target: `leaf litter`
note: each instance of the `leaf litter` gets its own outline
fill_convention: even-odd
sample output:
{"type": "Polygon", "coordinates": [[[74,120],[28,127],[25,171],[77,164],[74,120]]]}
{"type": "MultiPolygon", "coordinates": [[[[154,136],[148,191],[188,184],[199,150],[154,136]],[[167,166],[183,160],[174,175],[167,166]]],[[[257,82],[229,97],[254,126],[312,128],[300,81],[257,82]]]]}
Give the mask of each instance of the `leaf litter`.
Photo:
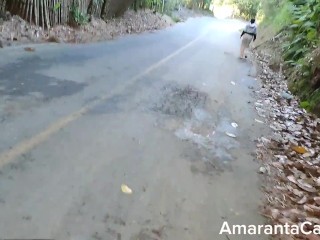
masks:
{"type": "Polygon", "coordinates": [[[236,138],[236,135],[228,132],[225,132],[226,135],[233,138],[236,138]]]}
{"type": "Polygon", "coordinates": [[[28,52],[34,52],[36,50],[33,48],[29,47],[25,47],[24,50],[28,52]]]}
{"type": "Polygon", "coordinates": [[[238,124],[234,122],[230,124],[233,126],[231,127],[237,128],[238,126],[238,124]]]}
{"type": "Polygon", "coordinates": [[[105,21],[101,19],[91,16],[89,22],[86,24],[77,28],[73,28],[69,26],[61,25],[54,26],[47,30],[29,23],[18,16],[8,16],[7,20],[0,24],[0,48],[15,45],[19,45],[29,43],[41,43],[45,42],[68,43],[84,43],[111,40],[119,36],[157,30],[171,26],[175,23],[171,18],[159,13],[155,13],[151,10],[144,10],[138,11],[130,10],[126,11],[122,17],[112,19],[105,21]]]}
{"type": "Polygon", "coordinates": [[[133,193],[132,189],[127,186],[128,185],[122,184],[121,187],[122,192],[126,194],[132,194],[133,193]]]}
{"type": "Polygon", "coordinates": [[[260,120],[256,119],[255,118],[255,122],[263,124],[264,122],[260,120]]]}
{"type": "MultiPolygon", "coordinates": [[[[266,169],[269,165],[270,171],[265,177],[265,184],[264,188],[265,194],[264,204],[261,208],[261,214],[266,217],[273,224],[300,224],[303,222],[308,221],[314,224],[320,224],[320,119],[313,115],[308,113],[299,107],[299,100],[294,97],[288,90],[287,83],[282,75],[271,70],[269,66],[271,56],[263,53],[255,53],[255,58],[263,70],[258,77],[262,83],[261,88],[255,92],[258,99],[255,105],[258,115],[264,118],[264,122],[255,118],[255,122],[261,123],[265,122],[269,124],[272,132],[269,137],[261,137],[257,142],[257,148],[256,152],[257,158],[263,166],[259,170],[260,173],[267,173],[266,169]]],[[[301,236],[286,236],[275,236],[276,239],[308,239],[319,240],[320,237],[315,235],[301,236]]]]}

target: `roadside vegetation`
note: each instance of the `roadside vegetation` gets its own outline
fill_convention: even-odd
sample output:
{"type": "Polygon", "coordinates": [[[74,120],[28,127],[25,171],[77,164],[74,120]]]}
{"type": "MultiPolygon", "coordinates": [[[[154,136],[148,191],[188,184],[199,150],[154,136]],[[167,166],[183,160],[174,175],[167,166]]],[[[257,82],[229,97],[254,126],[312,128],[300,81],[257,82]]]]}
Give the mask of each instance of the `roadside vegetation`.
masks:
{"type": "Polygon", "coordinates": [[[93,42],[107,40],[126,34],[140,33],[146,31],[152,31],[170,26],[176,22],[184,21],[189,18],[205,14],[210,6],[210,0],[0,0],[0,48],[15,45],[30,43],[48,42],[67,43],[80,43],[93,42]]]}
{"type": "Polygon", "coordinates": [[[257,15],[260,5],[260,0],[213,0],[213,5],[217,7],[223,6],[233,10],[231,16],[236,18],[240,18],[247,19],[255,17],[257,15]]]}
{"type": "Polygon", "coordinates": [[[281,0],[267,1],[265,0],[262,4],[261,12],[263,13],[262,29],[271,26],[275,34],[278,38],[275,44],[280,46],[282,60],[285,64],[285,73],[288,79],[289,88],[292,92],[300,97],[301,101],[301,106],[320,115],[320,51],[319,47],[320,43],[319,38],[320,24],[319,20],[320,8],[320,2],[316,0],[309,0],[305,1],[297,0],[281,0]]]}
{"type": "Polygon", "coordinates": [[[317,0],[214,0],[214,6],[229,6],[232,10],[232,17],[241,18],[247,20],[251,18],[255,18],[259,21],[258,47],[263,48],[270,48],[270,52],[272,56],[272,65],[278,65],[278,70],[280,69],[280,65],[283,64],[284,72],[288,80],[290,91],[301,98],[301,107],[313,112],[320,114],[320,58],[319,40],[320,24],[319,18],[320,10],[320,2],[317,0]]]}
{"type": "Polygon", "coordinates": [[[136,12],[140,9],[151,9],[156,12],[170,12],[183,6],[193,9],[197,8],[204,9],[208,9],[210,4],[211,0],[0,0],[0,11],[3,15],[7,10],[13,15],[17,15],[31,23],[47,28],[60,24],[68,24],[73,26],[78,25],[83,25],[89,22],[90,16],[94,16],[105,20],[121,16],[130,8],[134,9],[136,12]]]}

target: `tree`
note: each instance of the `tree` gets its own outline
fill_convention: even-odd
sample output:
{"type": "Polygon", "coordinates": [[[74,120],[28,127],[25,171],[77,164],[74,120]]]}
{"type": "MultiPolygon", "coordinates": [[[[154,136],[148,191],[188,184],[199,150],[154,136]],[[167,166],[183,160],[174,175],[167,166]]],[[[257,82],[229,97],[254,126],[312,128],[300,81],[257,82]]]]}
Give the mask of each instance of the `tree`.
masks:
{"type": "Polygon", "coordinates": [[[241,16],[247,19],[251,18],[255,18],[259,9],[260,5],[260,0],[234,0],[233,2],[237,7],[240,13],[240,17],[241,16]]]}
{"type": "Polygon", "coordinates": [[[57,24],[67,24],[74,20],[77,24],[80,24],[88,19],[88,15],[91,14],[105,18],[110,18],[121,14],[132,4],[133,0],[8,0],[0,0],[0,5],[3,9],[21,17],[26,20],[37,25],[48,28],[57,24]]]}

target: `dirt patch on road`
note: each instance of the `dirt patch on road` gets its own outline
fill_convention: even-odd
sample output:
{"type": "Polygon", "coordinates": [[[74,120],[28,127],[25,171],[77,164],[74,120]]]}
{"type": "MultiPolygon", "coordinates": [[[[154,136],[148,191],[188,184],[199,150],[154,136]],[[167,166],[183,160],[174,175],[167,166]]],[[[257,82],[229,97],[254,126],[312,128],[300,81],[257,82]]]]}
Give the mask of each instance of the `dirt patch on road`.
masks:
{"type": "MultiPolygon", "coordinates": [[[[237,143],[231,138],[224,133],[230,126],[225,126],[225,119],[218,119],[212,111],[210,97],[205,93],[195,88],[188,85],[181,85],[172,83],[166,85],[159,89],[160,94],[158,98],[153,96],[151,110],[159,114],[157,118],[157,125],[173,133],[180,140],[187,143],[189,149],[184,157],[192,161],[191,172],[209,175],[216,173],[220,173],[225,170],[230,170],[230,164],[234,158],[232,155],[231,150],[237,146],[237,143]]],[[[228,131],[233,131],[230,128],[228,131]]]]}
{"type": "Polygon", "coordinates": [[[187,86],[165,85],[161,90],[162,95],[160,99],[153,108],[153,110],[165,114],[184,118],[189,117],[189,119],[197,108],[204,108],[206,104],[208,96],[204,93],[199,91],[191,86],[187,86]]]}

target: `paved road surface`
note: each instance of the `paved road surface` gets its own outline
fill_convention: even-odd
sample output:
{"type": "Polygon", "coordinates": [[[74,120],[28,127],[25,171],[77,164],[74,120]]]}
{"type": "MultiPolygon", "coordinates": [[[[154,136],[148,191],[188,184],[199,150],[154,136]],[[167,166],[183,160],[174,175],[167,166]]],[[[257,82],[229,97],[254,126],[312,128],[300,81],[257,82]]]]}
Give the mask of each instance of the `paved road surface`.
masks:
{"type": "Polygon", "coordinates": [[[109,42],[84,45],[36,45],[36,52],[25,52],[22,47],[0,50],[0,238],[25,239],[45,238],[87,240],[91,239],[120,240],[142,240],[163,239],[174,240],[265,239],[261,236],[232,236],[218,235],[224,221],[234,224],[253,224],[264,223],[257,210],[261,198],[259,179],[257,175],[258,163],[254,162],[255,140],[264,131],[263,126],[255,121],[253,90],[259,85],[252,75],[255,71],[250,63],[238,59],[240,23],[232,20],[218,20],[211,18],[196,18],[162,31],[134,36],[129,36],[109,42]],[[127,184],[134,192],[130,195],[121,193],[120,184],[127,184]],[[228,137],[225,132],[235,134],[236,138],[228,137]],[[238,124],[237,129],[232,126],[233,122],[238,124]]]}

